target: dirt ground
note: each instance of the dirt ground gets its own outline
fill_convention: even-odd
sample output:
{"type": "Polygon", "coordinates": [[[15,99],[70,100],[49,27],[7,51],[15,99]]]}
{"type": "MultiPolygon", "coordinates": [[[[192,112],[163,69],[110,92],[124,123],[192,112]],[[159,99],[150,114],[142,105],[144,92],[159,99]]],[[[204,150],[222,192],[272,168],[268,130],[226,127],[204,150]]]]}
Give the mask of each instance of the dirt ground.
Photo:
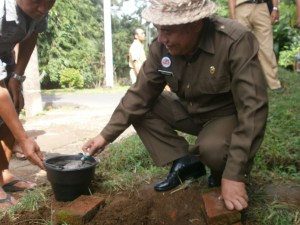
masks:
{"type": "MultiPolygon", "coordinates": [[[[116,193],[106,194],[98,188],[93,188],[93,195],[105,198],[106,205],[100,209],[93,219],[87,224],[90,225],[206,225],[201,207],[203,203],[201,196],[201,190],[207,187],[202,187],[195,183],[187,188],[181,190],[165,192],[155,192],[153,188],[153,183],[145,184],[139,187],[129,191],[121,191],[116,193]]],[[[45,193],[49,200],[36,211],[25,211],[19,212],[16,220],[12,221],[7,216],[0,220],[0,225],[14,225],[53,224],[48,222],[51,218],[54,222],[55,212],[69,203],[67,202],[59,202],[55,200],[54,196],[49,184],[45,184],[49,186],[49,190],[45,193]]],[[[274,198],[289,204],[298,205],[300,210],[300,186],[294,184],[274,185],[270,184],[265,187],[266,192],[270,197],[270,203],[274,198]]]]}
{"type": "MultiPolygon", "coordinates": [[[[87,225],[185,225],[189,224],[194,225],[202,225],[206,224],[201,210],[202,201],[199,187],[192,187],[177,191],[173,193],[172,191],[162,193],[154,191],[153,184],[145,184],[138,188],[130,191],[124,191],[112,194],[105,194],[95,191],[93,195],[105,198],[106,205],[101,209],[100,209],[93,219],[87,225]]],[[[19,213],[17,220],[11,221],[8,217],[4,217],[0,222],[1,225],[8,225],[15,224],[22,225],[43,224],[54,215],[53,210],[58,211],[69,202],[57,202],[55,199],[51,189],[47,193],[49,201],[36,211],[24,211],[19,213]]]]}

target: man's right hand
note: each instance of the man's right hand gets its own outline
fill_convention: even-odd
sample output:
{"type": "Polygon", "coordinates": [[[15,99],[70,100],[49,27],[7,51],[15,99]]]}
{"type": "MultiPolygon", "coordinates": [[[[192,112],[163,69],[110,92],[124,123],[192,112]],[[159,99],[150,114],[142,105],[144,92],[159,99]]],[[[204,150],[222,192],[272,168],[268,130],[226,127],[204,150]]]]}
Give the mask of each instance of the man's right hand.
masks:
{"type": "Polygon", "coordinates": [[[19,141],[18,142],[26,158],[32,163],[38,166],[42,169],[44,169],[44,167],[43,162],[45,158],[36,142],[31,138],[27,137],[25,140],[19,141]]]}
{"type": "Polygon", "coordinates": [[[95,137],[89,140],[83,145],[82,149],[86,155],[92,155],[96,156],[101,153],[104,149],[105,147],[108,143],[104,138],[103,136],[99,134],[95,137]]]}

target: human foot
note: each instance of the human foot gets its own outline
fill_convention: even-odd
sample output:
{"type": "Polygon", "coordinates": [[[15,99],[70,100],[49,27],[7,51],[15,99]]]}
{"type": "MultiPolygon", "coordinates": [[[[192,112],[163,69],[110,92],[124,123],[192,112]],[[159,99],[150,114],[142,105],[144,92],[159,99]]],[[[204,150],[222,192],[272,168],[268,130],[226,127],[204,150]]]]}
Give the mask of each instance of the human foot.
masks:
{"type": "Polygon", "coordinates": [[[20,146],[16,143],[13,148],[12,152],[14,153],[16,158],[20,160],[22,160],[22,161],[27,159],[24,154],[23,151],[20,146]]]}
{"type": "Polygon", "coordinates": [[[9,170],[4,170],[2,174],[3,176],[3,185],[2,187],[4,191],[11,192],[22,191],[28,189],[30,190],[36,187],[36,183],[35,183],[21,179],[12,174],[9,170]]]}
{"type": "Polygon", "coordinates": [[[0,211],[9,209],[11,207],[17,204],[17,200],[13,197],[10,195],[6,193],[1,189],[0,190],[0,211]]]}
{"type": "Polygon", "coordinates": [[[36,185],[36,184],[32,182],[19,179],[15,179],[3,185],[3,190],[7,192],[15,192],[27,190],[32,190],[36,185]]]}

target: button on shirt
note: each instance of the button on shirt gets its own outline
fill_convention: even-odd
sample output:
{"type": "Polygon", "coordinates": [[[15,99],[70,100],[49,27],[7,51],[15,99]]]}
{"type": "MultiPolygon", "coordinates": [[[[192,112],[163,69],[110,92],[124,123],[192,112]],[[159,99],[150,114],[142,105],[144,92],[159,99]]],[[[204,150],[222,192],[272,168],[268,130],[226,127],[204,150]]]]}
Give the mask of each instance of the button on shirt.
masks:
{"type": "Polygon", "coordinates": [[[47,15],[39,20],[28,19],[28,18],[17,5],[15,0],[1,0],[0,3],[0,60],[8,64],[14,64],[14,59],[12,55],[12,51],[17,43],[21,42],[23,40],[34,32],[43,32],[47,27],[47,15]]]}
{"type": "Polygon", "coordinates": [[[262,69],[257,57],[259,46],[253,34],[241,25],[234,21],[217,17],[204,19],[204,25],[197,49],[192,57],[188,58],[181,56],[171,56],[166,48],[155,39],[149,49],[149,55],[139,74],[139,78],[136,84],[129,89],[114,112],[107,126],[101,131],[101,135],[108,141],[112,142],[133,122],[147,113],[155,103],[156,99],[162,92],[166,84],[176,93],[187,109],[191,117],[198,120],[237,114],[238,124],[232,134],[226,166],[223,174],[224,178],[243,181],[247,169],[251,166],[252,160],[262,141],[268,110],[266,86],[262,69]],[[161,60],[167,56],[171,63],[164,67],[161,60]]]}

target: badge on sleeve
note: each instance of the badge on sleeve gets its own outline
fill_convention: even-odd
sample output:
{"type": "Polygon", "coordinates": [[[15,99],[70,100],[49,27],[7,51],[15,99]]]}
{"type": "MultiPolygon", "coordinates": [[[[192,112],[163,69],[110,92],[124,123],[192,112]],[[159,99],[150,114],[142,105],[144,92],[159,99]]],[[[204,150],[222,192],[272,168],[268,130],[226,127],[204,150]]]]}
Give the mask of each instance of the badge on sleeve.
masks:
{"type": "Polygon", "coordinates": [[[169,57],[165,56],[166,57],[163,57],[161,61],[161,65],[165,68],[169,68],[171,65],[171,59],[169,57]]]}

